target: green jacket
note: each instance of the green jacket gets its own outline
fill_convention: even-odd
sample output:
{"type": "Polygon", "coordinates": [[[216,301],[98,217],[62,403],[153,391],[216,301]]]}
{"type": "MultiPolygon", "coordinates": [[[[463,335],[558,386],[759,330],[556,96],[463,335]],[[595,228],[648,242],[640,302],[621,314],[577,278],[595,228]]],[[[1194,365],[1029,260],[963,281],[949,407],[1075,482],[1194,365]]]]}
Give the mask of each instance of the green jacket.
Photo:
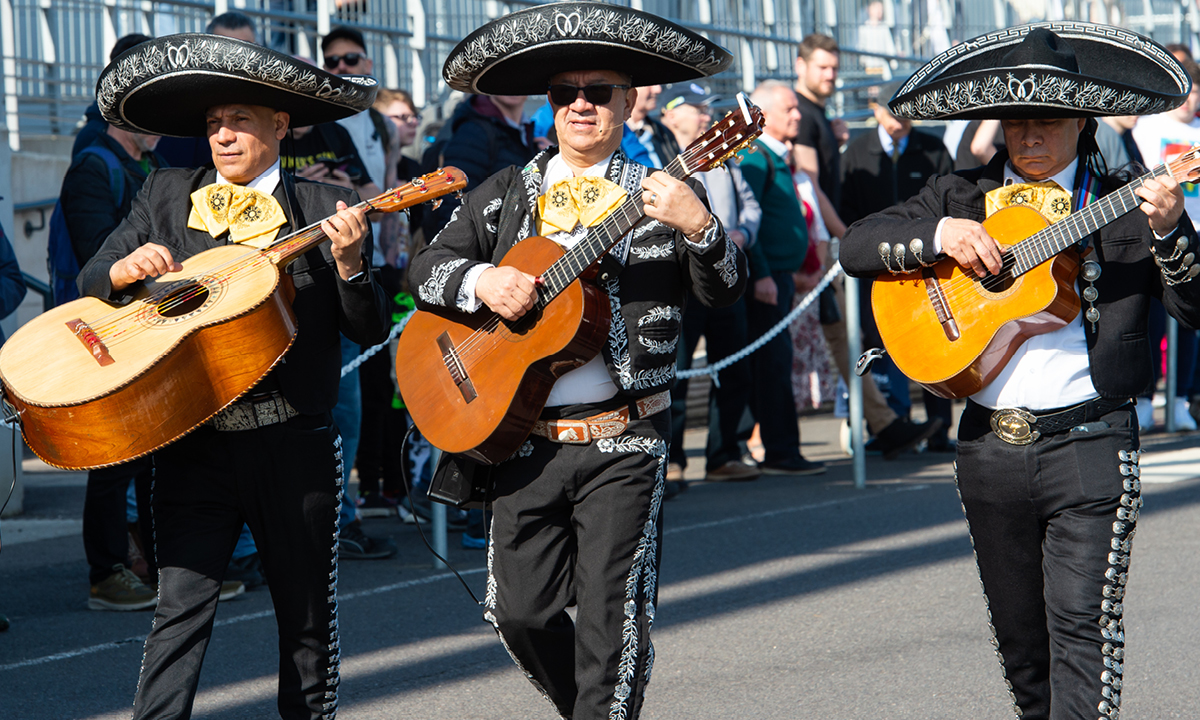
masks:
{"type": "Polygon", "coordinates": [[[755,152],[743,151],[739,156],[739,164],[744,177],[762,208],[762,220],[756,242],[746,249],[751,279],[756,280],[768,276],[774,272],[794,272],[802,266],[808,249],[808,232],[799,200],[785,159],[776,154],[764,144],[755,140],[755,152]]]}

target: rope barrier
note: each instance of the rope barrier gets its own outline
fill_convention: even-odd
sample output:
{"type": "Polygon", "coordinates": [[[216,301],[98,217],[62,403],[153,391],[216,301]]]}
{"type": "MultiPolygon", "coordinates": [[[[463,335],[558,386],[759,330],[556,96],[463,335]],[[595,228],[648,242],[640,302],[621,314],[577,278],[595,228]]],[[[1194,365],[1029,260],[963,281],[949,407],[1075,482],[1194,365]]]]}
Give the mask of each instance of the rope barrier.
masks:
{"type": "Polygon", "coordinates": [[[714,384],[719,388],[718,372],[741,360],[759,349],[785,329],[806,309],[812,304],[820,294],[841,272],[840,263],[835,262],[823,278],[800,302],[791,312],[765,333],[740,351],[704,368],[684,370],[677,372],[677,378],[684,379],[706,374],[710,376],[714,384]]]}
{"type": "Polygon", "coordinates": [[[415,311],[409,310],[404,316],[399,319],[393,327],[386,340],[366,350],[360,355],[341,368],[341,377],[344,377],[355,370],[364,362],[369,358],[383,349],[388,347],[391,342],[397,338],[415,311]]]}
{"type": "MultiPolygon", "coordinates": [[[[765,333],[740,351],[704,368],[684,370],[678,372],[677,377],[684,379],[706,374],[711,376],[713,382],[719,387],[718,372],[748,356],[762,347],[790,325],[793,321],[817,299],[822,291],[841,273],[840,263],[835,263],[819,282],[800,302],[791,312],[765,333]]],[[[386,347],[398,337],[415,311],[409,310],[393,327],[387,340],[370,348],[344,366],[341,371],[342,377],[353,371],[369,358],[386,347]]]]}

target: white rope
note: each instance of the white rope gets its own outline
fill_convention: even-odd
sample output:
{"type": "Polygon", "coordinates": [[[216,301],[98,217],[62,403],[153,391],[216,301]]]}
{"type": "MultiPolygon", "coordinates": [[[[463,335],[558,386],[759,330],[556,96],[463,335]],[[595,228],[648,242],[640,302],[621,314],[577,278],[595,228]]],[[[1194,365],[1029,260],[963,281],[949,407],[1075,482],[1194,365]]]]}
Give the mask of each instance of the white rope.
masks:
{"type": "Polygon", "coordinates": [[[835,262],[823,278],[800,302],[791,312],[765,333],[740,351],[704,368],[683,370],[676,373],[678,378],[685,379],[706,374],[710,376],[715,385],[719,388],[718,372],[748,356],[762,347],[790,325],[820,294],[841,272],[840,263],[835,262]]]}
{"type": "MultiPolygon", "coordinates": [[[[819,295],[841,272],[840,263],[835,263],[821,280],[800,302],[793,310],[763,335],[738,352],[704,368],[684,370],[677,373],[677,377],[684,379],[706,374],[711,376],[714,383],[719,386],[717,375],[719,371],[741,360],[759,349],[790,325],[819,295]]],[[[368,349],[341,369],[342,377],[355,370],[367,359],[387,347],[401,332],[415,311],[410,311],[393,326],[387,340],[368,349]]]]}
{"type": "Polygon", "coordinates": [[[344,377],[355,370],[364,362],[369,358],[389,345],[392,341],[398,337],[405,326],[415,311],[410,310],[392,328],[387,339],[381,343],[370,348],[341,368],[341,377],[344,377]]]}

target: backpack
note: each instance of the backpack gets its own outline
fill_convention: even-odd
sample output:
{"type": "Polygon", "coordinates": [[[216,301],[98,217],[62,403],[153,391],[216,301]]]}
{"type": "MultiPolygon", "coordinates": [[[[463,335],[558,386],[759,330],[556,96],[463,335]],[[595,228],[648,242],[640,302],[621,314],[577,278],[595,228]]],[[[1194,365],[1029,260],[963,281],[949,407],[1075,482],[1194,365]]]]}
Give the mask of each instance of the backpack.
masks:
{"type": "MultiPolygon", "coordinates": [[[[74,251],[60,199],[55,205],[49,221],[48,264],[53,303],[57,306],[78,298],[79,294],[76,282],[80,267],[74,251]]],[[[108,168],[111,188],[116,206],[122,205],[124,194],[124,170],[118,157],[110,149],[97,145],[92,145],[82,149],[76,157],[75,161],[87,154],[92,154],[101,158],[108,168]]]]}

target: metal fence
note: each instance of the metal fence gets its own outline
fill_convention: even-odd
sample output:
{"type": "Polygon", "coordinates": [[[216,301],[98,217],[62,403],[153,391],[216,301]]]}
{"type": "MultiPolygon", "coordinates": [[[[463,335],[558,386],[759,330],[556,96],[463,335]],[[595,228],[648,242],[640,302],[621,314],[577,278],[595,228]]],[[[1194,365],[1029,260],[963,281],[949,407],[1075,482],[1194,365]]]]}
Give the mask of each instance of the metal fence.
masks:
{"type": "MultiPolygon", "coordinates": [[[[409,89],[420,106],[437,105],[449,94],[439,75],[442,63],[455,43],[488,20],[535,3],[525,0],[0,0],[0,55],[3,59],[4,118],[15,150],[20,136],[71,133],[93,95],[94,83],[116,38],[134,31],[154,36],[202,30],[213,15],[234,8],[257,20],[262,41],[270,47],[316,60],[319,37],[338,24],[353,24],[364,32],[377,75],[385,86],[409,89]]],[[[834,112],[852,113],[865,107],[870,84],[906,77],[921,60],[955,43],[1000,27],[1041,19],[1084,19],[1119,24],[1150,35],[1163,42],[1195,43],[1196,0],[615,0],[678,21],[709,36],[735,54],[734,67],[713,81],[715,91],[724,94],[751,88],[758,79],[793,77],[795,46],[804,35],[815,30],[835,36],[842,48],[842,92],[834,100],[834,112]]]]}

